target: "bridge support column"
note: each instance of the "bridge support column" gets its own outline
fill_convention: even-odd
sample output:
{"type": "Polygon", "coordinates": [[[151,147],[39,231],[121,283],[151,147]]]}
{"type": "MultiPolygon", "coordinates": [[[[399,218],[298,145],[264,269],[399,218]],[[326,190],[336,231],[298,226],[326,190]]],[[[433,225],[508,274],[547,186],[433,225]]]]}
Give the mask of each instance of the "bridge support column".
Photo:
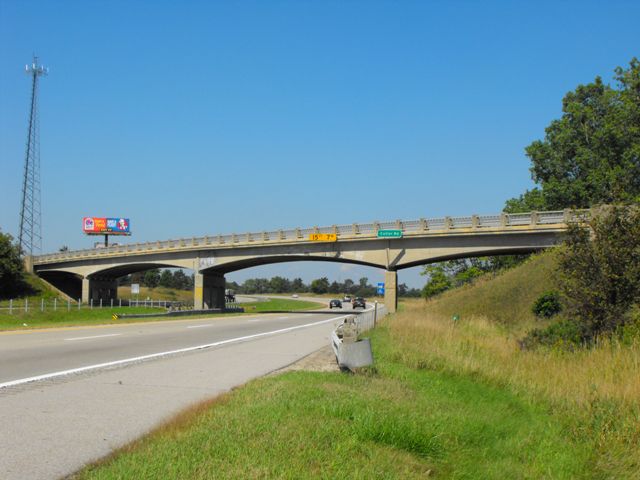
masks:
{"type": "Polygon", "coordinates": [[[384,303],[389,313],[393,313],[397,311],[397,271],[385,271],[385,288],[384,303]]]}
{"type": "Polygon", "coordinates": [[[225,279],[224,275],[194,273],[194,308],[196,310],[217,308],[224,309],[225,305],[225,279]]]}
{"type": "Polygon", "coordinates": [[[117,299],[117,280],[115,279],[97,277],[99,278],[82,278],[82,296],[81,298],[83,303],[90,303],[92,299],[95,306],[101,299],[104,305],[112,299],[117,299]]]}
{"type": "Polygon", "coordinates": [[[87,278],[83,278],[82,281],[82,292],[81,299],[82,303],[89,303],[90,299],[90,287],[91,281],[87,278]]]}

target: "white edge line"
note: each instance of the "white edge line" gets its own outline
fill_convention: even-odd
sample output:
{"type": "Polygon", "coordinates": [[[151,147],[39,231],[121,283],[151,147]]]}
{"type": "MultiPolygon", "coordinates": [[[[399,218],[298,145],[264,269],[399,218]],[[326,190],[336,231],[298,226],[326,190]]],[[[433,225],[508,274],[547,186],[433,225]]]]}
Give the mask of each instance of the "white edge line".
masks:
{"type": "Polygon", "coordinates": [[[72,341],[88,339],[100,338],[118,336],[122,335],[122,333],[115,333],[113,334],[109,334],[93,336],[81,337],[67,338],[63,340],[67,341],[72,341]]]}
{"type": "Polygon", "coordinates": [[[234,343],[264,336],[273,335],[332,322],[344,317],[343,315],[329,319],[312,323],[290,327],[269,332],[265,332],[257,334],[225,340],[208,344],[152,354],[135,357],[109,362],[56,372],[0,383],[0,389],[32,382],[54,378],[87,371],[130,363],[165,356],[173,355],[181,353],[205,349],[226,344],[234,343]]]}
{"type": "Polygon", "coordinates": [[[209,327],[214,325],[212,324],[204,324],[202,325],[194,325],[185,327],[188,329],[199,328],[209,327]]]}

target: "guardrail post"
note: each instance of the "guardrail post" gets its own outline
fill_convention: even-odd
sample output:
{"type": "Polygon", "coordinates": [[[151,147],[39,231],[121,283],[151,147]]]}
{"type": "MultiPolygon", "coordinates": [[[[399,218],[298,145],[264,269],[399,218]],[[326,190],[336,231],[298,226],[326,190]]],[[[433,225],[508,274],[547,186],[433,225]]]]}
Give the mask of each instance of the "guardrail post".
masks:
{"type": "Polygon", "coordinates": [[[303,238],[302,237],[301,229],[300,228],[296,228],[296,237],[299,239],[303,238]]]}
{"type": "Polygon", "coordinates": [[[71,300],[67,299],[67,310],[69,313],[70,309],[70,301],[71,300]]]}
{"type": "Polygon", "coordinates": [[[13,306],[13,299],[10,299],[9,304],[9,312],[10,316],[12,314],[13,306]]]}
{"type": "Polygon", "coordinates": [[[100,298],[100,303],[99,308],[102,309],[103,307],[103,300],[104,299],[100,298]]]}
{"type": "Polygon", "coordinates": [[[421,218],[420,221],[420,225],[422,230],[428,230],[428,223],[426,219],[425,218],[421,218]]]}
{"type": "Polygon", "coordinates": [[[90,301],[90,309],[93,309],[93,298],[91,298],[90,301]]]}
{"type": "Polygon", "coordinates": [[[476,229],[477,228],[479,227],[480,223],[480,221],[479,216],[474,214],[473,216],[472,214],[472,228],[476,229]]]}
{"type": "Polygon", "coordinates": [[[507,214],[503,213],[501,213],[500,216],[500,225],[503,227],[507,227],[509,223],[509,219],[507,214]]]}
{"type": "Polygon", "coordinates": [[[571,221],[571,217],[572,217],[571,213],[571,209],[564,209],[563,214],[563,220],[565,224],[569,224],[571,221]]]}
{"type": "Polygon", "coordinates": [[[44,312],[44,298],[41,298],[41,312],[44,312]]]}
{"type": "Polygon", "coordinates": [[[25,313],[29,312],[28,311],[28,300],[29,299],[25,298],[25,313]]]}
{"type": "Polygon", "coordinates": [[[223,235],[218,235],[217,242],[219,244],[223,244],[224,242],[222,236],[223,235]]]}
{"type": "Polygon", "coordinates": [[[265,242],[269,240],[268,235],[264,230],[262,233],[262,238],[263,242],[265,242]]]}
{"type": "Polygon", "coordinates": [[[55,297],[54,300],[54,311],[57,311],[57,297],[55,297]]]}
{"type": "Polygon", "coordinates": [[[281,240],[285,240],[286,238],[284,231],[281,229],[278,231],[279,235],[279,239],[281,240]]]}
{"type": "Polygon", "coordinates": [[[78,304],[78,311],[80,311],[81,307],[81,298],[79,298],[78,301],[77,306],[78,304]]]}
{"type": "Polygon", "coordinates": [[[352,226],[352,234],[355,235],[359,234],[359,229],[357,224],[355,223],[353,223],[352,226]]]}
{"type": "Polygon", "coordinates": [[[337,236],[338,234],[338,229],[336,225],[334,225],[333,224],[332,229],[333,234],[337,236]]]}
{"type": "Polygon", "coordinates": [[[404,230],[403,227],[401,220],[397,219],[395,225],[397,230],[404,230]]]}

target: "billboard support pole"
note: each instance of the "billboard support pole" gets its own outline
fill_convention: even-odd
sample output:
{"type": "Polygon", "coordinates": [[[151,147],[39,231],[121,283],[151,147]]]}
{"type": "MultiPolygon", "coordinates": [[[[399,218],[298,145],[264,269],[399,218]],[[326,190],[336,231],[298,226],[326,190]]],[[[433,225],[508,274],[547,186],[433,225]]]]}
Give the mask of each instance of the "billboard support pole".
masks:
{"type": "Polygon", "coordinates": [[[109,247],[108,246],[108,234],[105,234],[104,237],[105,240],[104,241],[105,248],[109,247]]]}

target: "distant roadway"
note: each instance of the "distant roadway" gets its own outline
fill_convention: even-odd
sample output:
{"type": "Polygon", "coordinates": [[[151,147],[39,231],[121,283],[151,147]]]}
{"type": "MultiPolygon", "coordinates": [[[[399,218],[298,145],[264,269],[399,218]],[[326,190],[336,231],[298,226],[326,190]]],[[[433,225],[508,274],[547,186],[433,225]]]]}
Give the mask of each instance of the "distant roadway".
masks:
{"type": "Polygon", "coordinates": [[[335,325],[351,309],[348,303],[345,309],[322,314],[297,313],[185,319],[159,322],[0,333],[0,476],[3,480],[22,479],[51,479],[70,474],[86,464],[137,438],[189,405],[215,396],[247,381],[283,367],[329,344],[329,336],[335,325]]]}

